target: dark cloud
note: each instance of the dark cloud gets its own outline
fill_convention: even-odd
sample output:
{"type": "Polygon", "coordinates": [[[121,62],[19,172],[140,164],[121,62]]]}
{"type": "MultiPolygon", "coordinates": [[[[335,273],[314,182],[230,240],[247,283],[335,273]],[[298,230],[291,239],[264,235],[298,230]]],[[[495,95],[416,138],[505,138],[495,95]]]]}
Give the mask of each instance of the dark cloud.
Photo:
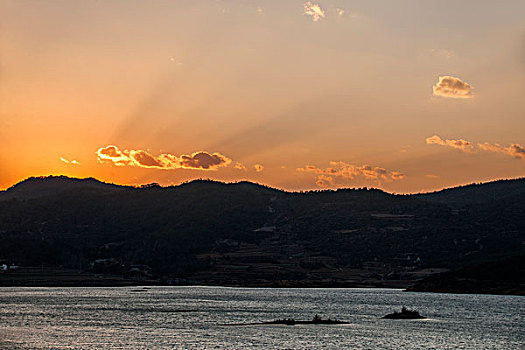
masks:
{"type": "Polygon", "coordinates": [[[198,168],[208,170],[214,170],[219,167],[228,165],[231,161],[230,159],[218,153],[210,154],[202,151],[194,153],[190,156],[191,155],[181,155],[180,160],[181,167],[186,168],[198,168]]]}
{"type": "Polygon", "coordinates": [[[150,167],[157,167],[161,168],[165,167],[165,163],[164,165],[159,159],[157,159],[146,151],[139,150],[137,151],[131,151],[130,154],[131,158],[138,164],[141,166],[150,167]]]}

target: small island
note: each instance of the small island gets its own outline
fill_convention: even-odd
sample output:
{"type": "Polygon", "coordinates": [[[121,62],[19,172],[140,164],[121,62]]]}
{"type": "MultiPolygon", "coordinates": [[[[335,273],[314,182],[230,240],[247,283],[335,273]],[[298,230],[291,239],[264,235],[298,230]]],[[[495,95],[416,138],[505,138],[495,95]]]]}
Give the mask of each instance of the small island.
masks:
{"type": "Polygon", "coordinates": [[[404,307],[402,307],[401,312],[394,311],[393,313],[385,315],[385,316],[381,318],[385,319],[422,319],[426,318],[422,316],[415,310],[410,310],[404,307]]]}
{"type": "Polygon", "coordinates": [[[229,324],[231,326],[235,326],[258,325],[293,325],[303,324],[326,325],[332,325],[345,324],[349,324],[349,322],[341,321],[337,320],[333,320],[329,318],[325,319],[316,314],[311,320],[296,320],[292,318],[284,319],[277,319],[272,321],[253,323],[229,324]]]}

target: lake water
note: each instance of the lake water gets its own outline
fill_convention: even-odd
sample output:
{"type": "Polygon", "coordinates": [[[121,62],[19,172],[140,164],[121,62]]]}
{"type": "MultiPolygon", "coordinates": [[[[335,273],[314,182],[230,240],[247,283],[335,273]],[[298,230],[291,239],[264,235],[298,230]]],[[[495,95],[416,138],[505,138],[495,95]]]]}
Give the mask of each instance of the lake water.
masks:
{"type": "Polygon", "coordinates": [[[507,296],[407,293],[399,290],[375,289],[269,289],[202,287],[129,287],[123,288],[0,288],[0,349],[322,349],[525,349],[524,297],[507,296]],[[311,319],[314,314],[351,322],[347,325],[262,325],[228,326],[224,324],[268,321],[280,318],[311,319]],[[404,305],[416,309],[429,318],[424,320],[385,320],[379,318],[404,305]]]}

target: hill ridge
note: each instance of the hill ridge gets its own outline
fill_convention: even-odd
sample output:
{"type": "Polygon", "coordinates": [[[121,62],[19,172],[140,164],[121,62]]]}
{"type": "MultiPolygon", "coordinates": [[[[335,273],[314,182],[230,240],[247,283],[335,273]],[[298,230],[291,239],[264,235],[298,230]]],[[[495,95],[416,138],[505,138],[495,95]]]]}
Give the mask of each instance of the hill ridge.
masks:
{"type": "Polygon", "coordinates": [[[201,178],[183,182],[177,185],[162,186],[155,182],[151,183],[134,186],[133,185],[117,184],[100,180],[93,177],[80,178],[63,175],[51,175],[47,176],[32,176],[17,183],[4,190],[0,191],[0,197],[23,187],[29,184],[42,184],[49,181],[62,181],[65,185],[67,182],[79,185],[86,185],[93,184],[115,188],[136,189],[153,187],[162,189],[201,184],[221,184],[235,186],[251,185],[257,187],[285,193],[326,193],[350,191],[375,191],[397,196],[436,197],[443,196],[455,191],[470,191],[489,186],[497,186],[512,183],[520,185],[525,183],[525,177],[520,177],[512,179],[500,179],[483,182],[477,182],[445,188],[431,192],[402,194],[384,191],[383,189],[372,187],[348,187],[333,189],[303,190],[295,191],[291,191],[274,187],[268,185],[246,180],[227,182],[217,180],[201,178]]]}

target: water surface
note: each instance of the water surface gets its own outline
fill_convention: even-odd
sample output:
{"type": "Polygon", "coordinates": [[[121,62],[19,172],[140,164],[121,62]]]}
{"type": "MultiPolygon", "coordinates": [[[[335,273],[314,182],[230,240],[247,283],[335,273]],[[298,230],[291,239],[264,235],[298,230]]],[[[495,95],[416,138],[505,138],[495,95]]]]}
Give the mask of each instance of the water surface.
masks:
{"type": "Polygon", "coordinates": [[[389,289],[264,289],[209,287],[129,287],[123,288],[0,288],[0,349],[236,349],[433,349],[523,349],[525,342],[524,312],[525,298],[516,296],[467,295],[420,293],[410,293],[389,289]],[[314,314],[351,322],[347,325],[269,325],[227,326],[227,324],[268,321],[280,318],[311,319],[314,314]],[[380,317],[402,306],[418,309],[428,320],[384,320],[380,317]]]}

